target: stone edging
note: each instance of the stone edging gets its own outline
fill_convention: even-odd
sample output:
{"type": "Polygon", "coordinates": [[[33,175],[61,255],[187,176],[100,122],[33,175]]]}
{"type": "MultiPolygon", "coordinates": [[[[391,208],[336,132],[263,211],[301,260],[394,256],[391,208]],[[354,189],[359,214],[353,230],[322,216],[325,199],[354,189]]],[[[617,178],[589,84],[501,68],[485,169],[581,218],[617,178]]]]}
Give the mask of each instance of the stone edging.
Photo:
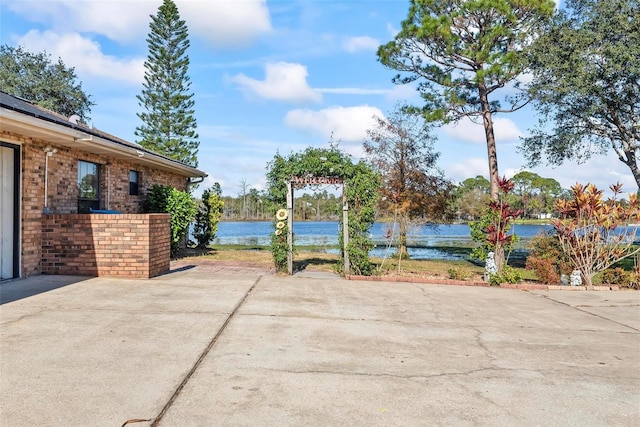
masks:
{"type": "MultiPolygon", "coordinates": [[[[350,275],[345,275],[345,279],[357,281],[376,281],[393,282],[420,283],[442,285],[470,286],[487,287],[491,286],[486,282],[468,281],[449,279],[442,279],[415,277],[391,276],[372,276],[350,275]]],[[[537,283],[509,284],[505,283],[500,285],[500,288],[526,290],[552,290],[575,291],[583,291],[587,290],[587,286],[570,286],[548,285],[537,283]]],[[[617,291],[620,289],[618,285],[612,285],[608,286],[593,286],[593,291],[617,291]]]]}
{"type": "Polygon", "coordinates": [[[485,287],[489,287],[489,284],[485,282],[456,280],[452,279],[444,279],[428,278],[405,276],[373,276],[351,275],[345,275],[345,279],[359,281],[376,281],[395,282],[418,283],[440,284],[445,285],[474,286],[485,287]]]}

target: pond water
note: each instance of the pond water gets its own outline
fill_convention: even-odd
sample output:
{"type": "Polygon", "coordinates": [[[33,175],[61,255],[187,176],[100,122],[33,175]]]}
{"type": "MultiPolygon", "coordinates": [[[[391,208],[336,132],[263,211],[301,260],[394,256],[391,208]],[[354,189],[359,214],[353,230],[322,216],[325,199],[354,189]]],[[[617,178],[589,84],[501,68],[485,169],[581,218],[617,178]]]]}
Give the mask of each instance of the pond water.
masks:
{"type": "MultiPolygon", "coordinates": [[[[464,224],[432,225],[412,227],[408,236],[409,253],[413,259],[458,259],[458,255],[446,253],[430,247],[437,246],[466,246],[471,245],[470,232],[468,225],[464,224]]],[[[270,234],[273,230],[271,221],[263,222],[220,222],[218,232],[213,244],[233,244],[263,246],[270,245],[270,234]]],[[[324,249],[331,254],[338,251],[334,248],[338,243],[338,237],[340,224],[336,222],[294,222],[293,227],[295,245],[327,247],[324,249]]],[[[394,224],[384,223],[374,223],[369,231],[373,242],[378,246],[371,252],[372,256],[388,256],[393,252],[393,248],[387,249],[388,244],[392,243],[386,236],[398,231],[392,228],[394,224]]],[[[524,242],[545,230],[551,229],[551,225],[515,225],[512,229],[524,242]]]]}

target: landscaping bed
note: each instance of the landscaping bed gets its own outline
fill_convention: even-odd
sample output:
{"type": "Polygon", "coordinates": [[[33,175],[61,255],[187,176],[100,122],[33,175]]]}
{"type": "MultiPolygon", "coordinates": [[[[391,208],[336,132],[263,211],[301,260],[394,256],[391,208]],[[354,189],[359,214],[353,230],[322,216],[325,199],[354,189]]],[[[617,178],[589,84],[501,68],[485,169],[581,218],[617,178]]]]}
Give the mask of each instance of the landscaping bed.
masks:
{"type": "MultiPolygon", "coordinates": [[[[422,283],[468,286],[491,286],[483,280],[484,268],[480,263],[464,260],[398,260],[394,258],[372,258],[375,268],[376,274],[371,276],[345,275],[346,280],[422,283]]],[[[266,271],[272,271],[274,267],[272,256],[267,248],[255,247],[240,247],[236,245],[231,248],[221,246],[203,250],[190,248],[182,251],[179,255],[180,261],[195,264],[216,262],[232,265],[256,268],[262,268],[266,271]]],[[[310,250],[301,250],[294,256],[294,271],[310,270],[315,271],[336,271],[339,255],[310,250]]],[[[585,286],[570,286],[548,285],[538,282],[534,273],[522,267],[524,263],[523,257],[516,257],[509,264],[521,274],[523,281],[517,284],[501,284],[499,287],[526,290],[566,290],[570,291],[585,290],[585,286]]],[[[615,290],[626,289],[618,286],[598,283],[593,290],[615,290]]],[[[458,253],[466,248],[450,248],[458,253]]]]}

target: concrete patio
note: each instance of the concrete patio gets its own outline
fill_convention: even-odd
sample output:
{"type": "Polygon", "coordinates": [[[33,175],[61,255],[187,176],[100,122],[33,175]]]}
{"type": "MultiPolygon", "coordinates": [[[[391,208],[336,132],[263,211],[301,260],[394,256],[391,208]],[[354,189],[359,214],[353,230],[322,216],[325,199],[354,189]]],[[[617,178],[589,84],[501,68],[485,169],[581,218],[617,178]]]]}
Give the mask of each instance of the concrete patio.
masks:
{"type": "Polygon", "coordinates": [[[6,426],[120,426],[128,421],[131,426],[431,426],[640,426],[640,291],[577,292],[520,290],[420,284],[348,281],[329,275],[278,276],[258,269],[186,265],[169,274],[148,280],[42,276],[0,284],[0,424],[6,426]]]}

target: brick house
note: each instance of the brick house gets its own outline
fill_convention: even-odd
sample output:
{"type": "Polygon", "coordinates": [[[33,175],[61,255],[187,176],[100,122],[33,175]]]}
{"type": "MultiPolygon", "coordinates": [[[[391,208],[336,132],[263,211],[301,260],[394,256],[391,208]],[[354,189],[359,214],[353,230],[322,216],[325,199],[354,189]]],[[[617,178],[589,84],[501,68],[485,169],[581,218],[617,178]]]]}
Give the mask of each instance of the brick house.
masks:
{"type": "Polygon", "coordinates": [[[180,190],[187,190],[190,184],[200,181],[206,176],[204,172],[146,149],[141,146],[78,123],[77,116],[66,118],[16,97],[0,92],[0,280],[42,274],[69,274],[151,277],[169,269],[169,216],[165,214],[142,214],[142,204],[148,189],[155,184],[168,185],[180,190]]]}

